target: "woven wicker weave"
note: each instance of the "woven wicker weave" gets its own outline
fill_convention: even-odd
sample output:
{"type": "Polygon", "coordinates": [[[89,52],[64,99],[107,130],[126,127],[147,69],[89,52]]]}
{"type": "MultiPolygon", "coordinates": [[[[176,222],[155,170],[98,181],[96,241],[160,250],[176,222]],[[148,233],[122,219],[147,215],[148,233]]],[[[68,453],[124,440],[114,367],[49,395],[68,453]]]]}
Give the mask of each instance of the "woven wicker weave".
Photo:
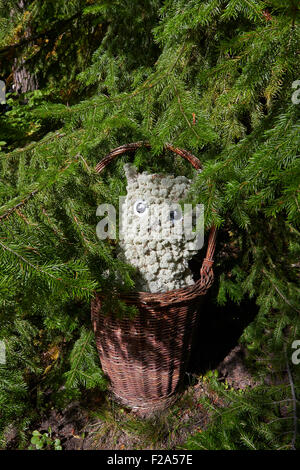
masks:
{"type": "MultiPolygon", "coordinates": [[[[213,282],[213,272],[212,268],[216,237],[216,230],[213,226],[210,231],[207,250],[200,272],[200,278],[194,285],[163,293],[136,292],[120,296],[126,303],[136,305],[139,313],[132,320],[120,319],[112,312],[108,315],[104,315],[101,310],[101,294],[96,294],[91,306],[92,322],[96,338],[96,343],[104,373],[109,377],[112,391],[118,401],[134,409],[152,411],[164,408],[174,401],[183,379],[190,353],[193,337],[194,328],[201,303],[201,299],[213,282]]],[[[133,151],[142,146],[151,147],[148,143],[139,142],[125,145],[114,150],[100,161],[95,170],[100,173],[114,158],[128,151],[133,151]]],[[[172,151],[186,159],[198,170],[202,167],[199,160],[187,151],[175,148],[170,145],[166,145],[167,149],[172,151]]]]}

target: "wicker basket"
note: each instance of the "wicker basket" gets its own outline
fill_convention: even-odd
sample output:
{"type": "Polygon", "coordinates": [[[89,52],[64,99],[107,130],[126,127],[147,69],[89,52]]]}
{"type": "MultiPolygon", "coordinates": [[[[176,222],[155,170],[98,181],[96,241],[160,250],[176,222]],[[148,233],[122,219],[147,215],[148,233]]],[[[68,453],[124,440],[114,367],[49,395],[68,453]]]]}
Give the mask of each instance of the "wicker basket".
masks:
{"type": "MultiPolygon", "coordinates": [[[[207,250],[201,269],[200,278],[194,285],[164,293],[158,293],[136,292],[120,296],[126,303],[137,306],[139,313],[131,320],[117,318],[113,311],[108,315],[104,315],[101,311],[101,294],[96,294],[91,306],[92,322],[96,338],[96,342],[103,370],[110,380],[111,389],[116,399],[121,403],[133,409],[149,412],[162,409],[170,405],[176,398],[183,380],[189,358],[193,337],[194,328],[201,302],[201,298],[206,292],[213,282],[213,272],[212,267],[216,236],[216,230],[213,226],[210,231],[207,250]]],[[[148,143],[139,142],[125,145],[114,150],[100,161],[96,168],[99,173],[117,156],[131,150],[144,146],[151,147],[148,143]]],[[[189,161],[198,170],[202,169],[198,159],[186,151],[166,145],[167,149],[172,151],[189,161]]]]}

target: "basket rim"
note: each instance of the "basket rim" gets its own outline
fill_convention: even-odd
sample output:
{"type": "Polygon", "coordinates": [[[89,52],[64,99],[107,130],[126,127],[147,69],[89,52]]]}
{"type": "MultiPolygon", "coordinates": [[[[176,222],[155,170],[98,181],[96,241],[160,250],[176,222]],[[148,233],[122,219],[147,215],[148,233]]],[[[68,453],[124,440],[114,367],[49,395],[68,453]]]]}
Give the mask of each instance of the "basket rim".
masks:
{"type": "MultiPolygon", "coordinates": [[[[206,292],[212,284],[214,279],[214,276],[212,267],[213,261],[205,258],[202,265],[200,279],[193,284],[182,288],[160,293],[154,293],[142,291],[138,291],[123,293],[117,293],[117,296],[128,304],[132,304],[146,308],[147,307],[166,307],[170,305],[187,303],[197,299],[200,296],[205,295],[206,292]]],[[[104,299],[106,296],[104,292],[94,292],[99,299],[104,299]]]]}

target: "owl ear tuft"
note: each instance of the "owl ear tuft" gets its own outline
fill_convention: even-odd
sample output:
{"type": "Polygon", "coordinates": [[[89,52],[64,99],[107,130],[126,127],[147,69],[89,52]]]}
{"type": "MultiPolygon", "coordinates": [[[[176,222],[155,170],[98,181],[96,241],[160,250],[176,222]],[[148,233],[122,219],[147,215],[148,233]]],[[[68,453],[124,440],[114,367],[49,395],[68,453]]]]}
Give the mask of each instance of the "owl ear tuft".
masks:
{"type": "Polygon", "coordinates": [[[128,182],[134,181],[137,179],[137,175],[138,175],[136,167],[130,163],[126,163],[125,165],[124,163],[124,170],[127,181],[128,182]]]}

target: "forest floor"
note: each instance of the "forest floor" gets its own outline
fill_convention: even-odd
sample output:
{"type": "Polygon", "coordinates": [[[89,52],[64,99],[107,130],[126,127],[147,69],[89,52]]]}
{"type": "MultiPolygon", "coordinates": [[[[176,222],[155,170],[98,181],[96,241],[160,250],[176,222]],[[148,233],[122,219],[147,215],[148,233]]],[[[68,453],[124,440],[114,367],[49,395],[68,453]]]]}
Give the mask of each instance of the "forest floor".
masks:
{"type": "MultiPolygon", "coordinates": [[[[51,440],[59,439],[63,450],[123,450],[144,449],[167,450],[183,449],[187,437],[193,433],[202,432],[210,421],[210,414],[199,401],[205,395],[209,400],[213,408],[222,406],[222,400],[210,388],[208,382],[193,374],[188,374],[189,384],[181,397],[172,407],[156,416],[145,418],[140,417],[134,412],[117,404],[110,398],[108,393],[102,392],[93,393],[83,402],[75,402],[71,404],[62,411],[51,410],[50,414],[34,428],[42,434],[51,431],[51,440]]],[[[216,368],[220,380],[226,380],[228,386],[238,389],[255,386],[255,382],[246,368],[243,361],[243,349],[237,345],[216,368]]]]}

